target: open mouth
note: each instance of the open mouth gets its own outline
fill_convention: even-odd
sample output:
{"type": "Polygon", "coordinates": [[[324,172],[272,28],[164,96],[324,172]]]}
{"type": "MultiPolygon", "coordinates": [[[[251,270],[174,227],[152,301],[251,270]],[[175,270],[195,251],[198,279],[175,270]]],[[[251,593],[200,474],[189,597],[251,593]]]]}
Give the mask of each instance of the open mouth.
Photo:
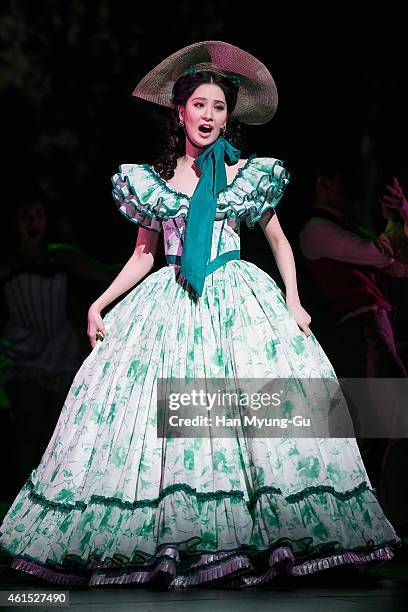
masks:
{"type": "Polygon", "coordinates": [[[199,131],[204,134],[210,134],[212,132],[213,128],[209,126],[201,125],[203,126],[199,126],[199,131]]]}

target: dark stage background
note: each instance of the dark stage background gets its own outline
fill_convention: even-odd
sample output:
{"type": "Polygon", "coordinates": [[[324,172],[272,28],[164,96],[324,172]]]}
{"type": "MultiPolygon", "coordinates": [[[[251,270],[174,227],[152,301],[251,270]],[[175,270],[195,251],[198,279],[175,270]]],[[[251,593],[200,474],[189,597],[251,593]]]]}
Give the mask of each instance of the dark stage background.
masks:
{"type": "MultiPolygon", "coordinates": [[[[35,2],[16,0],[1,4],[1,78],[3,202],[4,216],[20,199],[45,199],[63,223],[66,235],[90,255],[106,263],[125,261],[132,253],[138,228],[122,217],[113,205],[110,180],[120,163],[152,162],[161,146],[166,111],[130,96],[139,78],[174,50],[199,40],[222,39],[256,54],[268,67],[276,80],[280,102],[276,116],[268,125],[247,128],[247,152],[283,159],[292,175],[292,183],[277,211],[297,256],[297,233],[308,213],[311,202],[309,174],[316,159],[341,158],[350,172],[356,221],[379,232],[384,225],[377,199],[392,176],[397,175],[403,186],[408,187],[407,156],[407,133],[403,36],[398,32],[400,17],[391,6],[376,16],[372,11],[358,20],[352,9],[330,7],[331,13],[308,7],[305,14],[290,4],[280,7],[265,3],[239,5],[226,2],[178,2],[165,5],[117,2],[112,0],[35,2]]],[[[242,256],[276,276],[273,258],[259,226],[251,230],[242,227],[242,256]]],[[[310,299],[299,261],[299,284],[307,306],[310,299]]],[[[396,283],[400,301],[404,298],[406,281],[396,283]]],[[[156,265],[165,263],[161,254],[156,265]]],[[[7,243],[5,235],[1,242],[3,249],[7,243]]]]}
{"type": "MultiPolygon", "coordinates": [[[[278,216],[295,252],[300,300],[312,317],[311,329],[323,347],[333,327],[324,302],[311,282],[298,248],[298,233],[310,212],[312,201],[312,171],[317,162],[335,160],[346,167],[354,222],[379,234],[385,226],[378,199],[394,175],[408,191],[406,64],[405,21],[390,3],[358,18],[354,6],[329,4],[316,9],[308,4],[302,11],[295,4],[249,3],[239,5],[221,0],[214,2],[128,3],[115,0],[63,1],[4,0],[0,5],[0,73],[2,222],[0,232],[0,266],[16,249],[9,223],[19,202],[44,202],[53,221],[50,241],[72,243],[108,271],[121,267],[134,251],[138,226],[127,221],[114,205],[110,178],[122,163],[153,163],[163,143],[166,110],[131,97],[131,92],[145,73],[174,51],[199,40],[225,40],[254,54],[269,67],[279,90],[278,112],[269,124],[246,128],[247,146],[241,157],[254,153],[283,160],[293,178],[278,208],[278,216]]],[[[48,408],[49,396],[33,398],[24,380],[13,401],[0,383],[0,463],[3,467],[0,497],[0,515],[9,505],[44,452],[68,391],[62,387],[48,408]],[[50,415],[47,427],[38,415],[45,405],[50,415]]],[[[82,359],[91,352],[87,333],[87,310],[109,283],[100,278],[86,279],[74,274],[70,282],[68,312],[80,345],[82,359]]],[[[282,286],[271,251],[259,225],[251,230],[241,224],[241,257],[263,268],[282,286]]],[[[396,337],[401,358],[408,364],[408,283],[405,279],[389,279],[385,290],[397,309],[396,337]]],[[[0,300],[0,329],[8,319],[3,296],[0,300]]],[[[165,265],[162,245],[153,270],[165,265]]]]}
{"type": "MultiPolygon", "coordinates": [[[[93,274],[85,278],[74,269],[66,297],[68,317],[78,339],[80,358],[85,359],[91,349],[87,333],[88,306],[109,286],[103,275],[119,269],[133,253],[138,227],[126,220],[113,204],[111,177],[122,163],[152,163],[163,144],[166,110],[130,96],[140,79],[160,61],[178,49],[201,40],[225,40],[254,54],[269,68],[278,86],[279,110],[269,124],[246,128],[247,146],[241,157],[254,154],[282,159],[291,174],[292,180],[278,208],[278,217],[295,253],[300,299],[312,318],[311,329],[331,359],[326,340],[334,328],[325,303],[311,282],[298,248],[298,234],[312,206],[312,171],[317,163],[335,161],[346,169],[353,222],[379,234],[385,226],[378,198],[395,175],[408,195],[406,21],[390,3],[379,5],[378,13],[361,5],[326,3],[319,8],[306,4],[303,10],[293,3],[205,1],[153,2],[120,2],[116,0],[2,0],[0,7],[0,77],[2,205],[0,233],[0,349],[4,348],[1,331],[9,319],[3,292],[17,242],[9,227],[18,203],[45,202],[50,225],[49,242],[68,242],[93,259],[93,274]]],[[[38,464],[55,427],[69,387],[61,385],[54,394],[22,379],[9,387],[0,383],[0,520],[29,475],[38,464]]],[[[405,513],[407,492],[403,485],[407,461],[406,446],[401,445],[384,471],[391,509],[389,518],[408,534],[405,513]]],[[[391,278],[384,282],[384,291],[396,308],[396,337],[399,354],[408,368],[408,279],[391,278]]],[[[282,286],[271,250],[259,225],[249,231],[244,222],[241,226],[241,256],[269,273],[282,286]]],[[[152,271],[166,264],[161,245],[152,271]]],[[[0,351],[0,371],[9,364],[0,351]]]]}

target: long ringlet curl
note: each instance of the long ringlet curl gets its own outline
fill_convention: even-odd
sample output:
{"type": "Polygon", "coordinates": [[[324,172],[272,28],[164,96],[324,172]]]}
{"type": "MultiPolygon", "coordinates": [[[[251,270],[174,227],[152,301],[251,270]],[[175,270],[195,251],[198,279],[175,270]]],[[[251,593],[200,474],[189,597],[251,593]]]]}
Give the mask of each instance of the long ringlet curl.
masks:
{"type": "Polygon", "coordinates": [[[178,78],[173,89],[173,97],[174,109],[170,113],[167,124],[167,141],[153,165],[154,170],[165,180],[170,180],[174,175],[178,159],[185,154],[185,135],[179,124],[178,105],[184,106],[193,93],[200,85],[210,83],[220,86],[224,93],[227,105],[228,117],[225,132],[221,135],[234,146],[242,150],[244,143],[241,123],[231,116],[236,104],[238,92],[238,80],[212,70],[201,70],[197,72],[188,71],[188,73],[178,78]]]}

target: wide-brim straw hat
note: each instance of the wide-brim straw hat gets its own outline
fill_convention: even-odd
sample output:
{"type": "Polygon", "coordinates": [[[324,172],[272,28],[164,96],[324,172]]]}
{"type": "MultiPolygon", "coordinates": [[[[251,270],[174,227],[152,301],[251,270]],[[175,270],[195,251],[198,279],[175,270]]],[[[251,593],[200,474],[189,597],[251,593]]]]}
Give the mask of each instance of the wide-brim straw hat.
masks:
{"type": "Polygon", "coordinates": [[[189,66],[194,65],[196,71],[211,68],[226,75],[239,75],[239,88],[236,106],[231,115],[246,124],[263,124],[269,121],[276,112],[278,97],[276,86],[271,74],[264,64],[251,54],[233,45],[220,41],[203,41],[188,46],[177,51],[165,59],[148,73],[139,83],[134,90],[132,95],[165,107],[174,108],[172,97],[173,87],[178,78],[187,73],[189,66]]]}

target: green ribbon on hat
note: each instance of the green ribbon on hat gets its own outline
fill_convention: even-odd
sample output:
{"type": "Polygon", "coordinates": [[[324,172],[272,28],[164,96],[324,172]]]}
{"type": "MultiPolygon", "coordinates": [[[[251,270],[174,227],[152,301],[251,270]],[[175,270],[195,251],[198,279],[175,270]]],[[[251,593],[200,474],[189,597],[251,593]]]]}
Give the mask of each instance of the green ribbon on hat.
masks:
{"type": "Polygon", "coordinates": [[[211,254],[211,248],[213,224],[215,217],[218,193],[227,186],[227,178],[225,166],[225,161],[230,165],[237,163],[240,158],[240,151],[223,138],[219,136],[216,141],[205,149],[195,160],[195,164],[201,173],[200,179],[190,200],[181,260],[181,273],[198,295],[201,296],[205,282],[206,270],[211,254]]]}

